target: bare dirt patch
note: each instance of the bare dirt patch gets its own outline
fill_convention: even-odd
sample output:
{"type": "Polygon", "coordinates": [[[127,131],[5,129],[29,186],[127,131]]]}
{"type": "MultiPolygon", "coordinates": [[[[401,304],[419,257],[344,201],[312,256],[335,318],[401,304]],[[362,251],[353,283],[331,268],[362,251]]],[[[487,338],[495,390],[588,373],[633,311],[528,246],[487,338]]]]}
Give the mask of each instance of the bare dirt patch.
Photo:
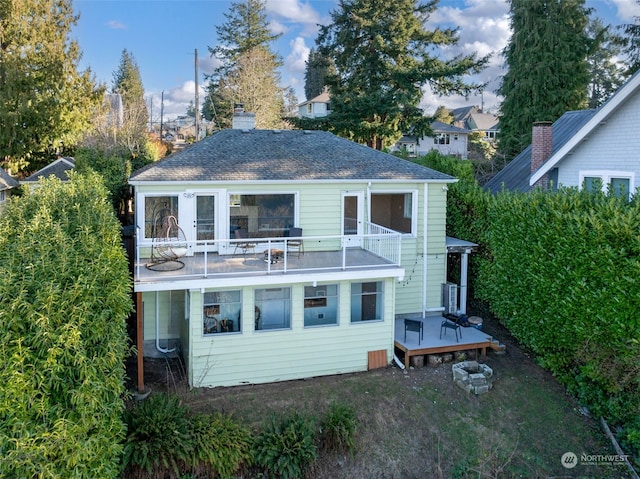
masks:
{"type": "Polygon", "coordinates": [[[402,370],[394,366],[368,372],[270,384],[207,389],[187,389],[179,362],[156,360],[145,362],[146,383],[155,391],[164,390],[180,394],[186,404],[194,411],[225,412],[258,429],[275,415],[295,411],[318,415],[334,400],[355,408],[359,422],[356,440],[357,450],[353,456],[320,457],[311,475],[315,478],[384,479],[553,477],[628,478],[626,469],[619,466],[578,464],[575,468],[565,468],[560,461],[563,453],[572,452],[577,455],[616,454],[596,421],[582,414],[578,404],[548,372],[538,366],[498,323],[485,319],[484,329],[508,346],[506,354],[498,355],[492,352],[479,360],[493,369],[495,379],[491,391],[481,395],[471,394],[456,386],[452,379],[451,363],[414,369],[402,370]]]}

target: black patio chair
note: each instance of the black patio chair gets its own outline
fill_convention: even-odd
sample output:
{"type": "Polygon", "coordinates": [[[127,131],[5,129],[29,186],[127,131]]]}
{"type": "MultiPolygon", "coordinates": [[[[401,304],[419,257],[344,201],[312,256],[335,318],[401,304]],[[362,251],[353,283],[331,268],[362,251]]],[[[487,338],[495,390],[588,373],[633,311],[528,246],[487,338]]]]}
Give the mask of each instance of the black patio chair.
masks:
{"type": "Polygon", "coordinates": [[[444,328],[446,336],[446,329],[453,329],[456,335],[456,342],[458,342],[458,331],[460,334],[460,338],[462,338],[461,322],[462,316],[458,316],[450,314],[446,314],[443,318],[441,325],[440,332],[440,340],[442,337],[442,332],[444,328]]]}

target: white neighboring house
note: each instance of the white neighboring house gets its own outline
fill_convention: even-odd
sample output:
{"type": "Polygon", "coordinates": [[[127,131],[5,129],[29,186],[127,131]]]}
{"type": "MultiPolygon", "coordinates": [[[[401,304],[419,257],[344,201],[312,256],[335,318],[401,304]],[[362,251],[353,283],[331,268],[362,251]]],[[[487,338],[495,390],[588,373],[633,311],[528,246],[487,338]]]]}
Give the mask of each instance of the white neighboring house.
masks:
{"type": "Polygon", "coordinates": [[[568,187],[591,188],[600,187],[606,191],[610,186],[616,194],[628,197],[636,191],[640,174],[640,137],[637,133],[640,129],[640,72],[633,76],[604,104],[596,110],[584,110],[567,112],[554,122],[539,122],[533,125],[532,143],[486,184],[483,188],[496,192],[502,189],[525,192],[535,187],[548,188],[568,187]]]}
{"type": "Polygon", "coordinates": [[[486,113],[482,109],[477,106],[459,107],[450,111],[454,117],[453,125],[475,132],[478,131],[482,133],[484,141],[493,142],[497,139],[499,132],[499,119],[497,115],[486,113]]]}
{"type": "Polygon", "coordinates": [[[394,151],[406,151],[410,157],[416,157],[423,156],[433,150],[435,150],[444,155],[451,155],[466,159],[468,155],[468,138],[470,131],[466,129],[443,123],[435,120],[431,125],[433,135],[419,138],[414,136],[408,135],[403,136],[391,150],[394,151]]]}
{"type": "Polygon", "coordinates": [[[326,91],[321,94],[313,98],[298,105],[299,115],[302,118],[317,118],[324,117],[331,113],[330,95],[326,91]]]}

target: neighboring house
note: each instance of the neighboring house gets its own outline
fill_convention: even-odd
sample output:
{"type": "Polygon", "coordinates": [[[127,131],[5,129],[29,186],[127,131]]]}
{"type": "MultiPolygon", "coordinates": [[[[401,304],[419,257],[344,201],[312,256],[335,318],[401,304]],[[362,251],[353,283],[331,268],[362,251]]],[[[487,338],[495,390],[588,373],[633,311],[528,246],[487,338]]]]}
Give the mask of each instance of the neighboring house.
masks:
{"type": "Polygon", "coordinates": [[[0,210],[6,201],[10,196],[13,189],[19,186],[19,182],[8,174],[3,168],[0,168],[0,210]]]}
{"type": "Polygon", "coordinates": [[[444,123],[435,121],[430,124],[434,135],[419,138],[414,136],[408,135],[403,136],[394,146],[391,151],[403,151],[407,152],[409,157],[416,157],[423,156],[433,150],[445,155],[451,155],[466,159],[468,150],[468,136],[471,131],[444,123]]]}
{"type": "Polygon", "coordinates": [[[20,184],[27,185],[37,185],[41,178],[47,178],[53,175],[55,177],[63,181],[68,181],[68,172],[75,167],[75,160],[71,157],[62,157],[20,181],[20,184]]]}
{"type": "Polygon", "coordinates": [[[534,124],[532,144],[521,153],[485,185],[485,189],[497,192],[502,189],[525,192],[536,186],[544,188],[575,187],[591,189],[599,186],[606,191],[610,186],[617,194],[627,196],[633,194],[638,186],[637,179],[640,174],[640,137],[637,133],[640,129],[640,72],[632,77],[604,104],[596,110],[587,110],[567,112],[554,123],[542,122],[534,124]]]}
{"type": "Polygon", "coordinates": [[[298,105],[299,115],[302,118],[318,118],[328,116],[331,112],[330,97],[329,93],[326,91],[319,95],[298,105]]]}
{"type": "Polygon", "coordinates": [[[373,361],[386,365],[393,359],[396,318],[440,315],[443,310],[441,295],[446,278],[447,240],[445,234],[447,185],[457,180],[452,177],[322,131],[231,129],[217,132],[188,148],[132,173],[129,183],[135,188],[137,237],[134,274],[139,354],[182,352],[190,386],[223,386],[281,381],[368,370],[373,361]]]}
{"type": "Polygon", "coordinates": [[[476,106],[470,106],[450,110],[454,117],[453,125],[463,128],[472,132],[479,131],[483,133],[483,138],[487,141],[491,142],[495,141],[499,133],[499,119],[496,115],[485,113],[481,109],[476,106]]]}

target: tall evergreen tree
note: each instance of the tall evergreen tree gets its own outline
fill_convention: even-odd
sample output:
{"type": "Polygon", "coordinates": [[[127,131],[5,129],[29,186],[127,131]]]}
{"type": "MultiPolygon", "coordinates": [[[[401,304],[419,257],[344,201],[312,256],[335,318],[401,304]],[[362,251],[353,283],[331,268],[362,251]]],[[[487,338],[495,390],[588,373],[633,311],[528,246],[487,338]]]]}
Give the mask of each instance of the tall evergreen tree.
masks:
{"type": "Polygon", "coordinates": [[[600,18],[591,18],[586,32],[593,43],[592,53],[588,56],[588,61],[590,81],[588,87],[588,98],[589,108],[596,108],[603,104],[624,82],[623,69],[617,64],[622,52],[624,40],[620,35],[613,33],[610,26],[604,26],[600,18]]]}
{"type": "Polygon", "coordinates": [[[264,0],[245,0],[238,2],[233,2],[228,12],[224,13],[226,22],[215,27],[218,40],[218,46],[208,48],[211,55],[223,61],[223,65],[219,68],[223,71],[233,66],[239,57],[253,48],[260,47],[266,48],[275,63],[280,66],[282,62],[279,56],[268,49],[270,44],[280,38],[281,34],[275,34],[271,32],[266,15],[264,0]]]}
{"type": "MultiPolygon", "coordinates": [[[[634,23],[622,25],[621,28],[625,36],[625,41],[624,52],[627,56],[626,60],[628,67],[626,71],[626,75],[631,75],[640,69],[640,16],[634,16],[634,23]]],[[[640,0],[636,0],[636,3],[640,5],[640,0]]]]}
{"type": "Polygon", "coordinates": [[[245,111],[255,113],[255,127],[261,129],[282,129],[284,125],[282,120],[284,108],[284,90],[279,87],[280,76],[274,66],[270,53],[261,47],[256,47],[245,52],[238,57],[235,65],[222,80],[217,89],[217,93],[224,104],[230,105],[239,103],[243,104],[245,111]]]}
{"type": "Polygon", "coordinates": [[[312,47],[306,64],[305,73],[305,88],[304,86],[306,100],[310,100],[321,94],[324,90],[326,85],[325,80],[328,75],[335,72],[330,59],[318,52],[312,47]]]}
{"type": "Polygon", "coordinates": [[[146,103],[144,99],[144,89],[138,65],[131,53],[124,49],[121,56],[121,60],[118,69],[113,74],[113,92],[121,95],[123,107],[123,126],[116,131],[120,144],[128,149],[132,155],[138,155],[145,145],[147,140],[147,126],[149,118],[146,103]]]}
{"type": "Polygon", "coordinates": [[[208,94],[204,101],[202,113],[206,119],[214,121],[219,128],[229,128],[231,125],[234,103],[241,103],[245,105],[247,111],[257,107],[259,111],[252,111],[256,116],[256,125],[274,125],[278,122],[272,113],[279,109],[278,118],[283,117],[284,101],[284,90],[276,88],[280,78],[276,70],[283,64],[281,58],[270,49],[270,44],[281,36],[270,31],[265,9],[265,0],[245,0],[232,3],[228,13],[224,14],[226,21],[221,25],[215,26],[219,45],[209,48],[210,54],[222,62],[209,78],[208,94]],[[253,94],[249,99],[246,89],[240,93],[232,91],[234,87],[244,82],[243,73],[265,79],[269,84],[264,86],[270,96],[261,100],[260,107],[252,100],[253,94]],[[260,67],[261,72],[257,73],[258,66],[252,63],[257,58],[261,58],[263,63],[260,67]],[[272,104],[267,107],[266,102],[272,104]],[[276,81],[274,90],[273,81],[276,81]]]}
{"type": "Polygon", "coordinates": [[[512,36],[504,52],[508,68],[498,92],[504,97],[501,110],[499,150],[508,157],[513,157],[531,142],[532,124],[536,121],[554,121],[567,111],[585,108],[587,104],[587,88],[589,81],[587,58],[590,52],[591,42],[586,33],[589,11],[584,6],[584,0],[510,0],[512,36]]]}
{"type": "Polygon", "coordinates": [[[77,44],[69,39],[69,33],[78,20],[73,14],[72,0],[27,0],[15,1],[1,0],[0,8],[0,161],[15,172],[28,168],[32,170],[52,160],[59,154],[68,154],[78,141],[88,125],[93,110],[102,97],[102,91],[95,84],[90,71],[78,72],[78,65],[81,54],[77,44]]]}
{"type": "Polygon", "coordinates": [[[445,61],[434,50],[439,47],[453,47],[458,41],[456,29],[439,29],[427,30],[425,26],[437,5],[437,0],[424,2],[416,0],[341,0],[336,10],[331,12],[332,24],[321,28],[317,43],[321,54],[331,59],[337,72],[326,77],[331,95],[332,112],[330,122],[336,133],[379,149],[393,144],[410,128],[417,134],[428,131],[428,121],[418,107],[423,95],[422,87],[428,84],[439,94],[459,93],[468,95],[477,85],[468,85],[463,80],[464,75],[479,72],[486,62],[486,58],[479,59],[474,55],[456,57],[445,61]]]}

